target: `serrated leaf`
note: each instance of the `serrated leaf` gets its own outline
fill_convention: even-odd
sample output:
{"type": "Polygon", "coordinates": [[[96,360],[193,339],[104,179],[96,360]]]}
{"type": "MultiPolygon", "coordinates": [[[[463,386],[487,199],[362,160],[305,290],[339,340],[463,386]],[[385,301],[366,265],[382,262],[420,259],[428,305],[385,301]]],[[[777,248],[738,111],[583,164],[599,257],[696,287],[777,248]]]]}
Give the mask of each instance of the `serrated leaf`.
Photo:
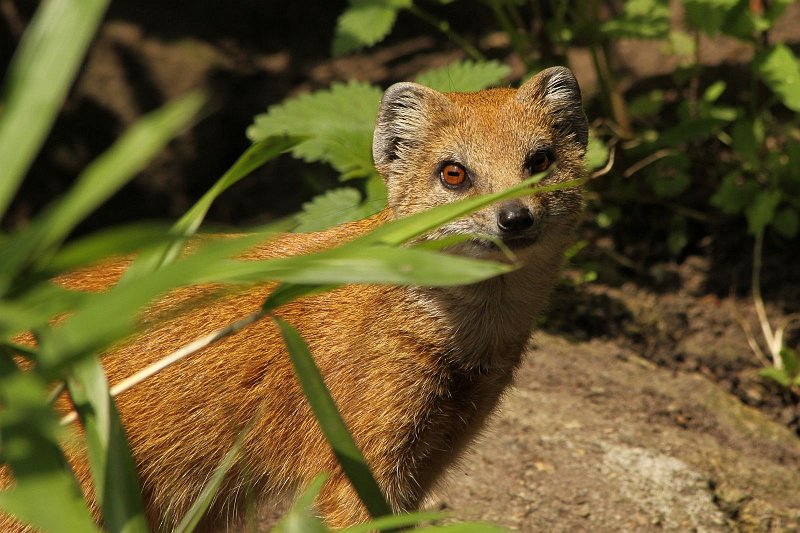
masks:
{"type": "Polygon", "coordinates": [[[762,81],[777,95],[785,106],[794,111],[800,112],[800,61],[786,45],[778,44],[770,50],[758,55],[755,60],[756,68],[762,81]]]}
{"type": "Polygon", "coordinates": [[[668,1],[664,0],[629,0],[624,3],[623,14],[619,17],[608,21],[601,25],[601,32],[614,39],[625,38],[654,39],[667,37],[669,33],[670,14],[668,1]]]}
{"type": "Polygon", "coordinates": [[[745,211],[748,222],[748,233],[755,235],[762,231],[774,218],[775,211],[782,198],[782,193],[779,189],[769,191],[760,191],[751,205],[745,211]]]}
{"type": "Polygon", "coordinates": [[[500,83],[504,78],[510,74],[510,67],[497,61],[479,61],[465,60],[423,72],[415,80],[416,82],[441,92],[475,92],[500,83]]]}
{"type": "Polygon", "coordinates": [[[338,18],[332,46],[332,52],[334,56],[341,56],[375,44],[385,38],[393,28],[399,10],[412,4],[412,0],[350,0],[349,5],[343,13],[338,18]]]}
{"type": "Polygon", "coordinates": [[[309,162],[324,162],[330,164],[341,173],[353,177],[366,177],[375,173],[372,158],[372,136],[382,93],[380,89],[369,84],[352,81],[346,84],[333,84],[330,89],[305,94],[271,107],[267,113],[256,116],[254,122],[247,130],[248,137],[255,142],[270,136],[286,135],[306,138],[291,151],[293,155],[309,162]]]}
{"type": "Polygon", "coordinates": [[[361,194],[357,189],[346,187],[331,190],[315,197],[309,202],[303,204],[303,211],[294,216],[299,225],[295,228],[295,232],[309,232],[322,230],[343,222],[357,220],[367,215],[367,211],[361,201],[361,194]]]}

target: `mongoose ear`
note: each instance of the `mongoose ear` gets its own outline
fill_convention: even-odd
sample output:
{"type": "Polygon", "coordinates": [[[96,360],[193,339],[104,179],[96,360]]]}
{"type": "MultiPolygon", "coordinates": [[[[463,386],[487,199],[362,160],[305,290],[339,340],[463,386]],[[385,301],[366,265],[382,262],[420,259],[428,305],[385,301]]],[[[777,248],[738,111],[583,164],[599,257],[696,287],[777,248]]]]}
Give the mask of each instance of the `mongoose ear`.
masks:
{"type": "Polygon", "coordinates": [[[393,161],[404,158],[404,153],[419,146],[423,139],[423,134],[431,116],[438,116],[451,103],[444,95],[430,88],[412,82],[402,82],[390,86],[385,92],[382,99],[373,138],[373,156],[376,167],[383,173],[393,161]]]}
{"type": "Polygon", "coordinates": [[[540,72],[521,86],[518,91],[516,97],[519,101],[531,104],[544,105],[548,113],[555,118],[554,127],[563,134],[572,138],[584,151],[588,142],[588,123],[583,109],[580,89],[577,81],[571,70],[565,67],[551,67],[540,72]]]}

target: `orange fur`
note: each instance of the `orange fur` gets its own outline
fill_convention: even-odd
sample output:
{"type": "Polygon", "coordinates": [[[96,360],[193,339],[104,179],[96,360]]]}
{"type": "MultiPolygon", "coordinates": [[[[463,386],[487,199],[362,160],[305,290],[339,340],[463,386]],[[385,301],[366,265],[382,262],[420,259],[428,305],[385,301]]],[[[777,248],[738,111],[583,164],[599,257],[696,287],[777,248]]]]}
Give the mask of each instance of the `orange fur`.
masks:
{"type": "MultiPolygon", "coordinates": [[[[476,285],[445,289],[353,285],[286,304],[277,313],[301,331],[345,420],[394,510],[413,510],[444,471],[455,460],[483,424],[512,379],[530,331],[552,285],[581,206],[580,191],[569,190],[522,199],[536,220],[531,244],[516,251],[526,265],[512,273],[476,285]]],[[[218,529],[241,511],[246,486],[266,501],[307,484],[320,470],[332,473],[318,503],[320,513],[332,527],[343,527],[369,518],[327,444],[298,385],[278,330],[265,319],[170,367],[119,396],[117,402],[138,469],[151,525],[169,528],[185,512],[232,443],[238,432],[260,413],[203,526],[218,529]]],[[[318,233],[289,235],[247,252],[245,260],[303,253],[344,242],[375,228],[384,221],[470,195],[503,189],[528,176],[522,163],[529,151],[545,145],[553,149],[559,167],[547,179],[561,182],[581,176],[586,128],[573,78],[563,69],[544,72],[516,91],[508,89],[445,95],[407,83],[386,93],[377,125],[375,148],[376,165],[388,184],[389,207],[378,215],[318,233]],[[458,160],[469,168],[474,181],[468,191],[451,191],[439,185],[436,168],[444,160],[458,160]]],[[[274,286],[270,283],[160,322],[146,318],[166,313],[178,303],[207,294],[209,287],[184,288],[155,303],[144,318],[155,325],[105,355],[102,362],[112,385],[193,340],[257,309],[274,286]]],[[[94,291],[109,288],[127,266],[122,262],[78,272],[61,280],[68,287],[94,291]]],[[[430,238],[456,233],[496,233],[497,205],[431,232],[430,238]]],[[[454,247],[453,253],[498,259],[501,254],[481,244],[468,243],[454,247]]],[[[88,465],[78,450],[69,456],[76,473],[92,500],[88,465]]]]}

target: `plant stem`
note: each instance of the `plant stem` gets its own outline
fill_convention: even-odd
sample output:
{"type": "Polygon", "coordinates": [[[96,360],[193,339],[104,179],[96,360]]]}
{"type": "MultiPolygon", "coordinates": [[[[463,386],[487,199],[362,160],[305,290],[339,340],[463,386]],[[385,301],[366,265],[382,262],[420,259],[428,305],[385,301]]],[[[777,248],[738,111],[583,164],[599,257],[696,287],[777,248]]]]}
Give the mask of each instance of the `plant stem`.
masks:
{"type": "Polygon", "coordinates": [[[420,19],[432,26],[445,35],[452,41],[465,51],[474,61],[485,61],[486,57],[465,38],[453,30],[448,22],[443,20],[438,19],[433,15],[413,4],[405,9],[420,19]]]}
{"type": "Polygon", "coordinates": [[[760,288],[760,274],[762,263],[762,254],[763,246],[764,230],[763,228],[756,234],[753,251],[752,284],[752,291],[755,309],[757,314],[764,338],[767,344],[774,367],[778,369],[783,369],[783,364],[780,356],[781,340],[778,336],[774,334],[767,315],[760,288]]]}

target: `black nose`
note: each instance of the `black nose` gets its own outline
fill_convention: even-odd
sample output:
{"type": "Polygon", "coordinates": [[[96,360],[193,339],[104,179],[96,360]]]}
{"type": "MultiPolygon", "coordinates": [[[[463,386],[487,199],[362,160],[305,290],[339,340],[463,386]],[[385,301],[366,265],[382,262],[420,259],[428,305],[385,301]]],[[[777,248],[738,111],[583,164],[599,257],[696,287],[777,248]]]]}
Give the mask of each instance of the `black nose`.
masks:
{"type": "Polygon", "coordinates": [[[531,227],[534,221],[533,217],[529,209],[523,205],[518,203],[502,205],[497,214],[497,224],[500,230],[505,233],[517,233],[525,230],[531,227]]]}

